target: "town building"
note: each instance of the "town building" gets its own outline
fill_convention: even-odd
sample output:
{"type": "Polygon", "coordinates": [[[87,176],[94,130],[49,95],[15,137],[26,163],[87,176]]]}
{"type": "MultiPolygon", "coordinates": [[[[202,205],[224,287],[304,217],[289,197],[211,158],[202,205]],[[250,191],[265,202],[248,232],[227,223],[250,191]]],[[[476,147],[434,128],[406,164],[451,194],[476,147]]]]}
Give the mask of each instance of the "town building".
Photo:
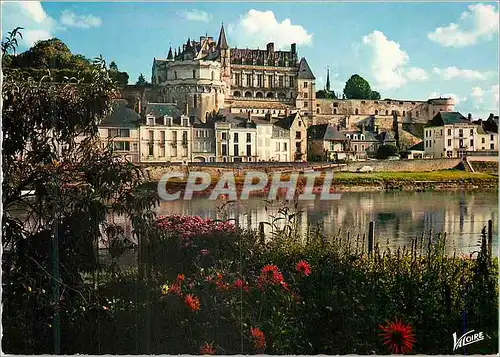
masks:
{"type": "Polygon", "coordinates": [[[257,133],[256,124],[248,117],[243,117],[226,114],[222,119],[215,122],[216,154],[216,162],[254,162],[258,161],[257,152],[257,133]]]}
{"type": "Polygon", "coordinates": [[[348,140],[346,136],[339,131],[337,127],[327,124],[319,124],[308,127],[308,155],[310,160],[317,161],[333,161],[342,160],[347,158],[347,148],[348,140]]]}
{"type": "Polygon", "coordinates": [[[480,121],[473,121],[471,117],[467,118],[458,112],[440,112],[426,124],[424,132],[424,149],[426,154],[430,155],[434,158],[452,158],[463,157],[469,155],[474,155],[478,152],[490,152],[498,150],[498,124],[495,123],[493,115],[486,122],[480,121]]]}
{"type": "MultiPolygon", "coordinates": [[[[127,101],[123,99],[114,101],[111,114],[102,121],[98,127],[99,133],[99,137],[104,145],[111,145],[115,155],[131,162],[140,162],[139,145],[139,131],[140,117],[138,113],[132,109],[127,107],[127,101]]],[[[79,141],[84,140],[82,136],[79,141]]]]}
{"type": "Polygon", "coordinates": [[[187,115],[187,111],[181,114],[175,105],[171,103],[148,103],[145,112],[145,122],[140,125],[139,139],[140,157],[140,162],[159,162],[186,163],[192,161],[192,127],[190,119],[187,115]]]}

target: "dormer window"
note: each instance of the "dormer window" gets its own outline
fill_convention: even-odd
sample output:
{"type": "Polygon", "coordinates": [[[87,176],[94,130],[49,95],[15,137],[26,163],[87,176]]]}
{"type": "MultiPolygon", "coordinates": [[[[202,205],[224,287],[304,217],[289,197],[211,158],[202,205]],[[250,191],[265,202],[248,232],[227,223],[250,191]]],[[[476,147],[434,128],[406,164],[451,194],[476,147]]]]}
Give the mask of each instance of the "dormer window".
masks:
{"type": "Polygon", "coordinates": [[[152,126],[155,125],[155,117],[152,115],[147,115],[146,119],[146,123],[148,126],[152,126]]]}
{"type": "Polygon", "coordinates": [[[365,135],[361,134],[360,136],[360,140],[364,140],[365,139],[365,135]]]}
{"type": "Polygon", "coordinates": [[[189,126],[189,122],[188,118],[183,118],[182,121],[182,126],[189,126]]]}
{"type": "Polygon", "coordinates": [[[349,139],[350,139],[350,134],[346,134],[346,138],[349,139]]]}
{"type": "Polygon", "coordinates": [[[354,134],[353,136],[353,140],[358,140],[358,138],[357,134],[354,134]]]}

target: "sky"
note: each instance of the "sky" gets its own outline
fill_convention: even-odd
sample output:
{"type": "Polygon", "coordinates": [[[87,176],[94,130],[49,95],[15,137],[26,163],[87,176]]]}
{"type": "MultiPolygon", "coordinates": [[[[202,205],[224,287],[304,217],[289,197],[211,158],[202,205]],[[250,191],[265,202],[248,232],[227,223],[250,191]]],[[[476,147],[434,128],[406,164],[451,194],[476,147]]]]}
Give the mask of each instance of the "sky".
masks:
{"type": "Polygon", "coordinates": [[[101,54],[108,62],[115,61],[120,70],[129,72],[129,83],[134,83],[141,72],[150,80],[153,58],[166,58],[170,46],[177,48],[188,40],[207,34],[217,39],[223,21],[230,47],[264,49],[267,42],[274,42],[279,49],[290,50],[290,43],[296,43],[299,55],[306,58],[316,77],[316,89],[324,89],[327,68],[330,69],[331,89],[341,93],[347,79],[356,73],[367,79],[373,90],[380,91],[382,98],[409,100],[425,100],[432,97],[454,97],[457,111],[477,117],[486,117],[492,112],[498,115],[499,109],[499,17],[498,2],[467,3],[409,2],[320,2],[316,3],[224,2],[144,2],[2,2],[2,35],[18,26],[24,27],[23,38],[17,51],[25,51],[38,40],[56,37],[66,43],[72,52],[93,58],[101,54]]]}

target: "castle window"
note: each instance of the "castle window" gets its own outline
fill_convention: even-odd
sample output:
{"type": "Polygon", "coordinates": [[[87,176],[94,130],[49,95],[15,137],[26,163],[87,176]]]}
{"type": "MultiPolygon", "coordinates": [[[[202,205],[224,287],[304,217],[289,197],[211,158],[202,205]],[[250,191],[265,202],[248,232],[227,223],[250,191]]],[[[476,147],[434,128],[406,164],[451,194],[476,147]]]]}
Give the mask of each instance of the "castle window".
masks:
{"type": "Polygon", "coordinates": [[[257,85],[258,87],[262,87],[262,76],[263,75],[259,74],[257,76],[257,85]]]}
{"type": "Polygon", "coordinates": [[[285,99],[286,97],[285,93],[280,92],[279,94],[278,92],[278,98],[281,99],[285,99]]]}
{"type": "Polygon", "coordinates": [[[257,98],[263,98],[263,96],[262,92],[257,92],[255,96],[257,98]]]}
{"type": "Polygon", "coordinates": [[[418,119],[419,115],[419,112],[417,110],[416,112],[416,116],[418,119]]]}
{"type": "Polygon", "coordinates": [[[403,116],[407,115],[406,114],[405,110],[404,112],[403,110],[403,116]]]}
{"type": "Polygon", "coordinates": [[[267,93],[266,97],[269,98],[274,98],[274,93],[272,92],[268,92],[270,93],[267,93]]]}
{"type": "Polygon", "coordinates": [[[252,76],[251,74],[247,74],[246,77],[247,86],[250,87],[252,86],[252,76]]]}
{"type": "Polygon", "coordinates": [[[215,79],[215,75],[213,71],[211,73],[211,80],[213,81],[215,79]]]}
{"type": "Polygon", "coordinates": [[[177,78],[177,71],[174,71],[174,76],[176,80],[177,78]]]}
{"type": "Polygon", "coordinates": [[[365,104],[366,102],[365,101],[361,101],[361,104],[365,104]]]}
{"type": "Polygon", "coordinates": [[[193,98],[193,107],[196,108],[197,108],[197,95],[194,95],[193,98]]]}
{"type": "Polygon", "coordinates": [[[308,106],[308,102],[304,102],[304,108],[307,108],[308,106]]]}
{"type": "Polygon", "coordinates": [[[359,113],[359,111],[356,107],[355,112],[355,114],[358,115],[359,113]]]}
{"type": "Polygon", "coordinates": [[[268,77],[268,86],[269,88],[273,88],[273,77],[274,76],[270,75],[268,77]]]}
{"type": "Polygon", "coordinates": [[[292,89],[294,86],[294,77],[291,77],[290,75],[289,80],[289,85],[292,89]]]}
{"type": "Polygon", "coordinates": [[[337,114],[337,110],[335,107],[333,110],[333,114],[337,114]]]}
{"type": "Polygon", "coordinates": [[[320,114],[320,108],[317,108],[316,110],[317,114],[320,114]]]}
{"type": "Polygon", "coordinates": [[[303,87],[306,88],[308,88],[308,82],[304,82],[304,83],[303,87]]]}
{"type": "Polygon", "coordinates": [[[246,92],[245,93],[245,97],[248,97],[246,98],[251,97],[252,97],[252,93],[248,91],[246,92]]]}
{"type": "Polygon", "coordinates": [[[283,76],[279,76],[278,79],[278,85],[281,89],[283,86],[283,76]]]}
{"type": "Polygon", "coordinates": [[[239,73],[235,73],[235,82],[236,86],[241,86],[241,75],[239,73]]]}
{"type": "Polygon", "coordinates": [[[304,98],[308,99],[306,98],[308,98],[308,93],[306,92],[303,93],[304,98]]]}
{"type": "Polygon", "coordinates": [[[193,78],[196,78],[196,70],[193,70],[192,73],[193,78]]]}
{"type": "Polygon", "coordinates": [[[378,115],[378,110],[375,110],[375,115],[378,115]]]}
{"type": "Polygon", "coordinates": [[[235,91],[233,95],[235,97],[241,97],[241,92],[239,91],[235,91]]]}
{"type": "Polygon", "coordinates": [[[386,117],[388,114],[389,116],[389,113],[387,109],[385,112],[386,117]]]}

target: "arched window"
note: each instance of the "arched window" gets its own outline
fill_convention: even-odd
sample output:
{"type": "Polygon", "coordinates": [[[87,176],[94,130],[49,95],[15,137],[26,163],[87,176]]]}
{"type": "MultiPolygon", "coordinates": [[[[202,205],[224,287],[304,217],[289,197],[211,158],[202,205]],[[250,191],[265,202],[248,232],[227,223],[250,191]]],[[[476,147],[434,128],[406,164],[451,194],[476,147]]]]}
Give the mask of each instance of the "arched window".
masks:
{"type": "Polygon", "coordinates": [[[364,140],[365,139],[365,135],[364,134],[360,134],[360,140],[364,140]]]}
{"type": "Polygon", "coordinates": [[[239,91],[235,91],[233,95],[235,97],[241,97],[241,92],[239,91]]]}
{"type": "Polygon", "coordinates": [[[337,114],[337,110],[335,107],[333,110],[333,114],[337,114]]]}
{"type": "Polygon", "coordinates": [[[364,151],[364,145],[361,145],[361,151],[364,151]]]}
{"type": "Polygon", "coordinates": [[[389,113],[387,109],[385,112],[386,117],[388,114],[389,116],[389,113]]]}
{"type": "Polygon", "coordinates": [[[405,116],[406,114],[406,112],[404,110],[402,115],[405,116]]]}
{"type": "Polygon", "coordinates": [[[353,140],[358,140],[358,138],[357,134],[354,134],[353,136],[353,140]]]}
{"type": "Polygon", "coordinates": [[[252,97],[252,93],[248,91],[246,92],[245,93],[245,97],[250,98],[248,97],[252,97]]]}
{"type": "Polygon", "coordinates": [[[285,99],[286,97],[285,93],[279,93],[278,96],[279,99],[285,99]]]}
{"type": "Polygon", "coordinates": [[[358,149],[357,145],[354,145],[354,151],[356,151],[357,153],[358,149]]]}
{"type": "Polygon", "coordinates": [[[318,108],[316,110],[318,115],[319,113],[320,115],[320,108],[318,108]]]}
{"type": "Polygon", "coordinates": [[[356,107],[355,112],[355,114],[358,115],[359,113],[359,111],[356,107]]]}
{"type": "Polygon", "coordinates": [[[263,96],[262,92],[257,92],[256,94],[256,98],[263,98],[263,96]]]}
{"type": "Polygon", "coordinates": [[[272,92],[268,92],[270,93],[267,93],[266,97],[269,98],[274,98],[274,93],[272,92]]]}
{"type": "Polygon", "coordinates": [[[350,139],[350,134],[346,134],[346,138],[349,139],[350,139]]]}

